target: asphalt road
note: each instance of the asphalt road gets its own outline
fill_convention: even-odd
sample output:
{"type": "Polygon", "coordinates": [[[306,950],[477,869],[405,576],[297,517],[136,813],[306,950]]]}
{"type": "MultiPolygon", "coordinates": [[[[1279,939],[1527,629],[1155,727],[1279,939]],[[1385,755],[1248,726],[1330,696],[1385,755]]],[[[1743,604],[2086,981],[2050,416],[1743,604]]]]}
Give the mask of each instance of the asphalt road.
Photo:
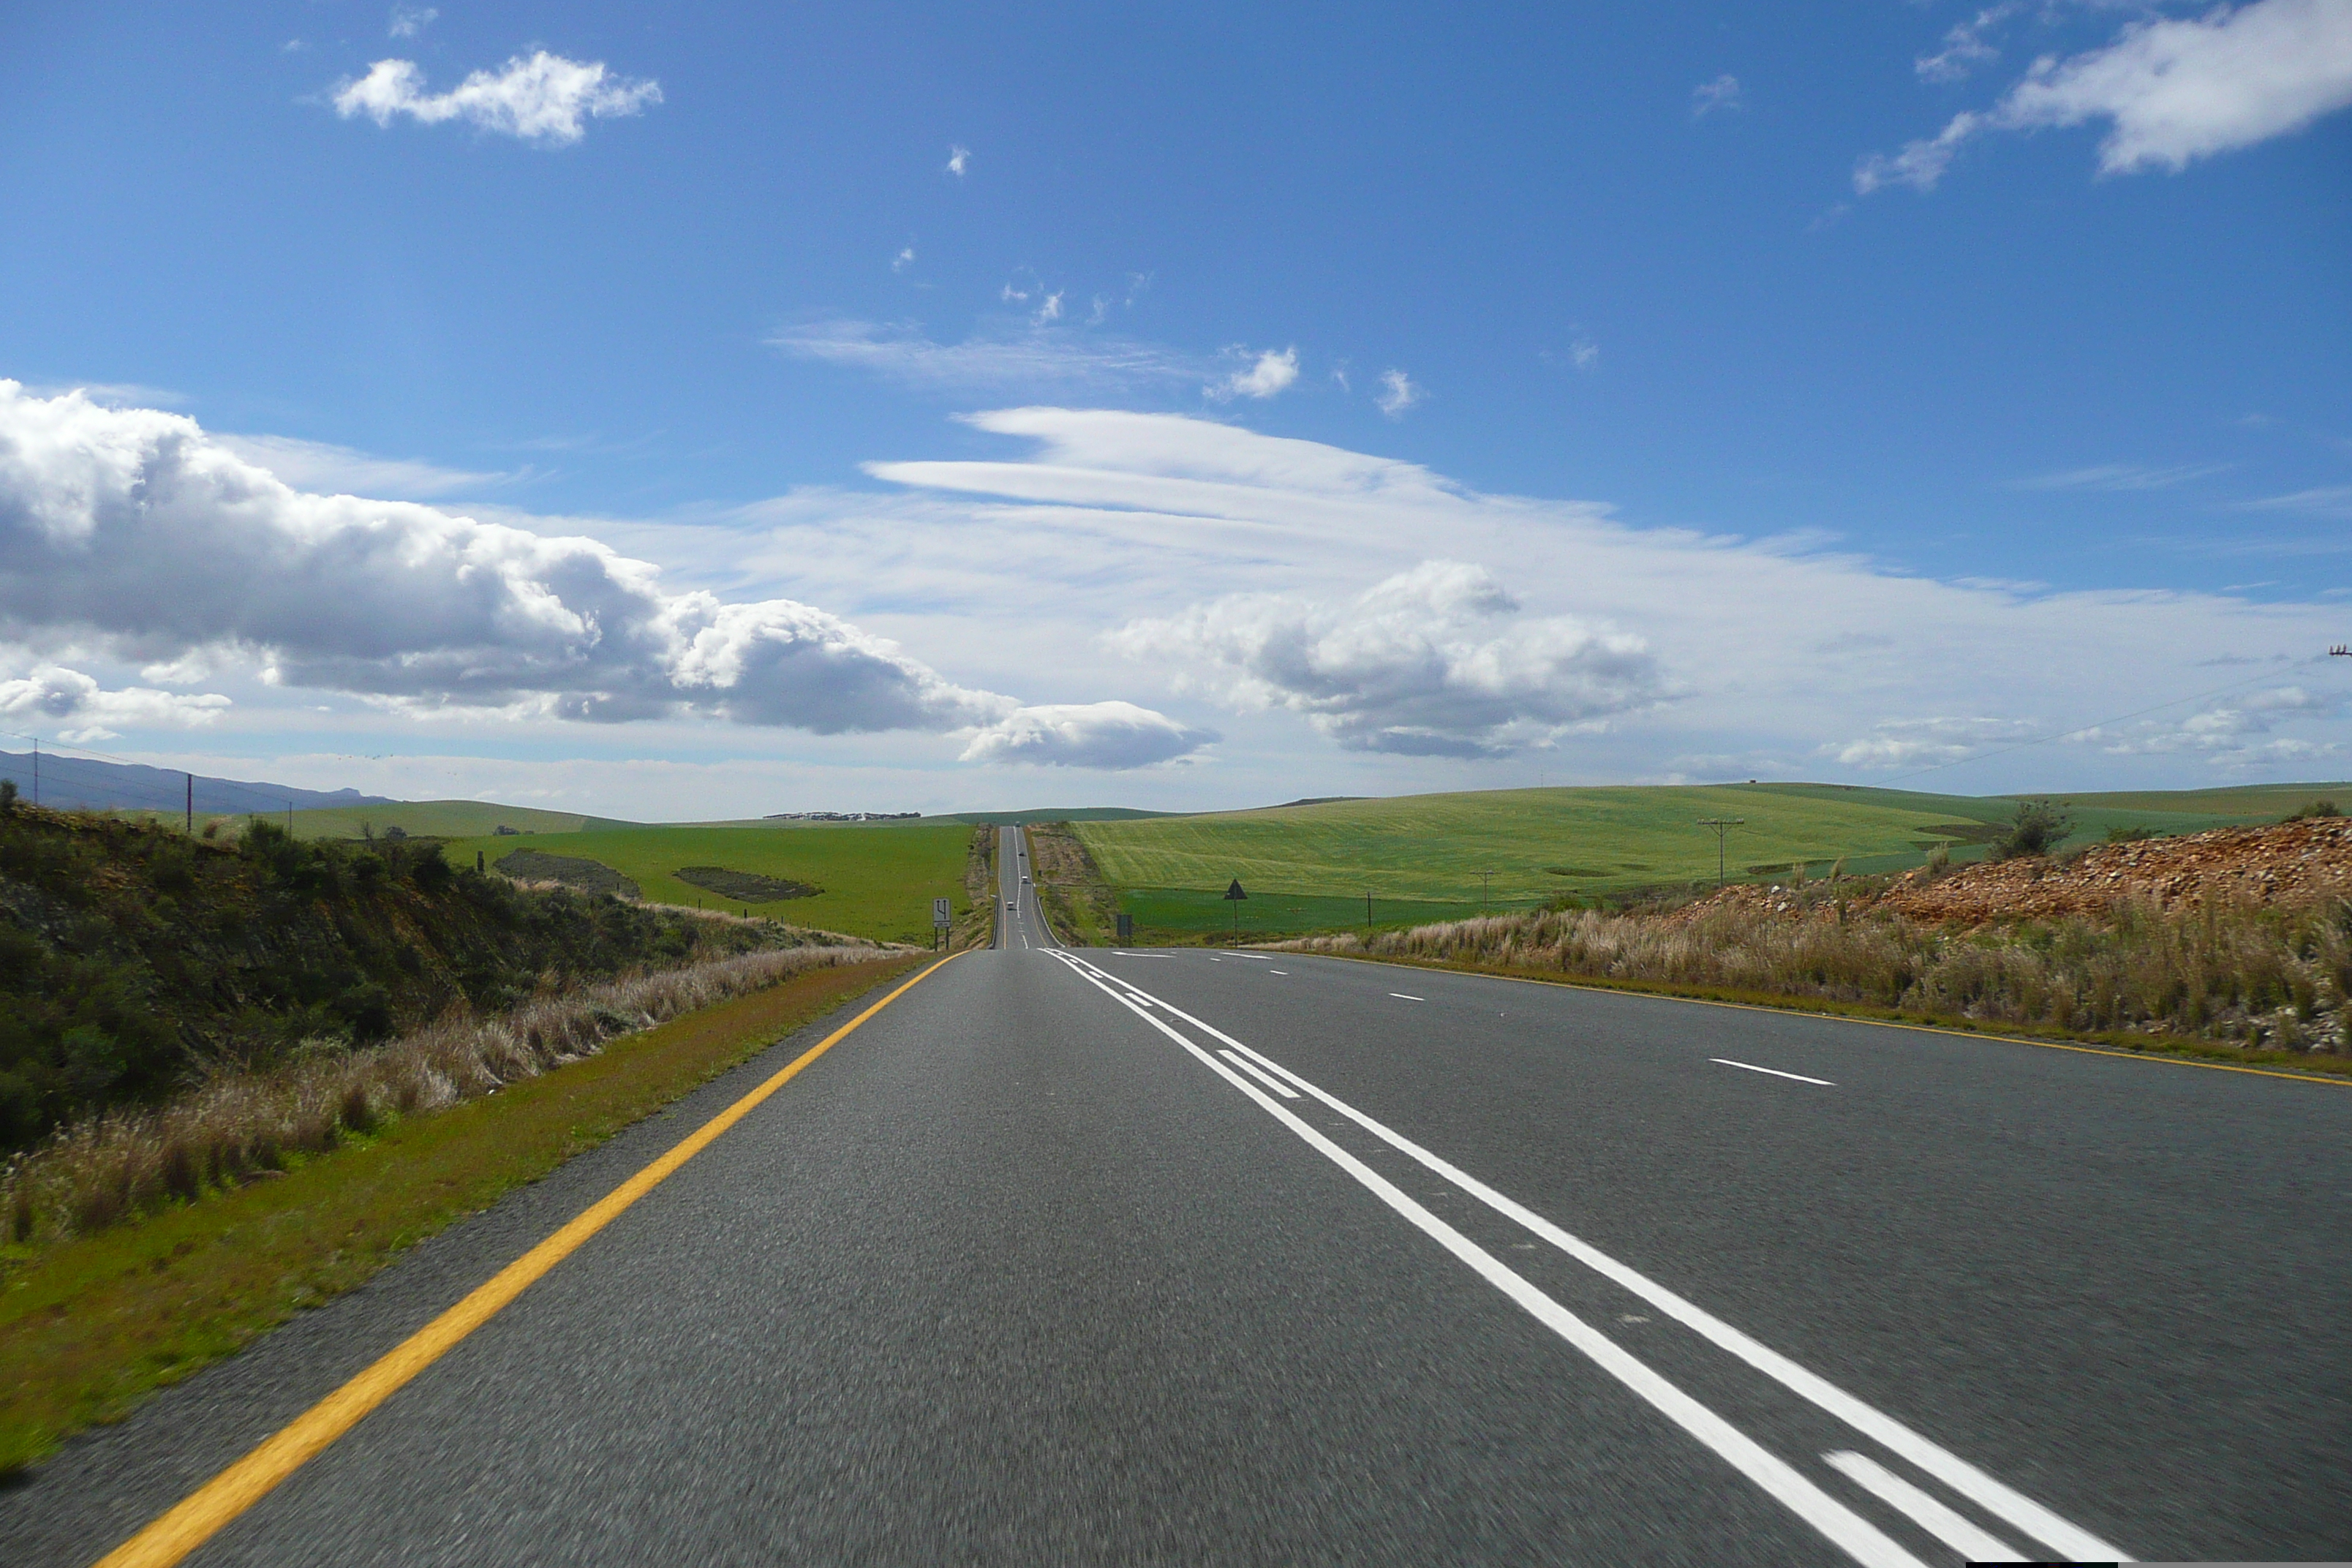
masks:
{"type": "MultiPolygon", "coordinates": [[[[2352,1545],[2344,1468],[2352,1434],[2352,1089],[1928,1033],[1289,955],[1058,950],[1006,851],[997,948],[950,962],[834,1049],[198,1551],[192,1563],[1959,1563],[1964,1557],[2341,1558],[2352,1545]]],[[[808,1042],[801,1038],[432,1242],[373,1282],[75,1445],[0,1502],[0,1560],[88,1563],[626,1176],[808,1042]]]]}

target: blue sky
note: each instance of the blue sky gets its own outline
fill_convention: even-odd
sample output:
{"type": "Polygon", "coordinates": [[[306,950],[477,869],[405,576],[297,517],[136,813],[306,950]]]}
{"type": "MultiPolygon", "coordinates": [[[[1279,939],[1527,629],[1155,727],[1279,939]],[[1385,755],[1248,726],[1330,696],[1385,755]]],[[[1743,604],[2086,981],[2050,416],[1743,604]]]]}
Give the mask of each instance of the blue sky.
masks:
{"type": "Polygon", "coordinates": [[[597,650],[478,679],[504,610],[454,631],[408,600],[378,605],[366,643],[256,604],[249,571],[213,606],[141,596],[155,539],[124,532],[121,563],[12,547],[0,723],[115,752],[414,795],[480,794],[666,817],[833,805],[941,809],[1079,797],[1191,808],[1322,793],[1685,777],[1824,777],[1990,790],[2342,776],[2346,530],[2352,508],[2352,2],[1646,7],[947,10],[469,5],[13,8],[0,29],[0,361],[26,458],[0,472],[0,522],[31,537],[90,450],[138,466],[175,437],[283,480],[290,510],[262,522],[216,497],[169,520],[178,546],[280,563],[366,518],[301,499],[349,493],[467,559],[495,554],[518,605],[578,594],[519,536],[583,537],[661,575],[631,615],[677,642],[621,659],[608,607],[597,650]],[[2050,744],[2007,748],[2168,701],[2176,706],[2050,744]],[[434,517],[509,531],[470,545],[434,517]]]}

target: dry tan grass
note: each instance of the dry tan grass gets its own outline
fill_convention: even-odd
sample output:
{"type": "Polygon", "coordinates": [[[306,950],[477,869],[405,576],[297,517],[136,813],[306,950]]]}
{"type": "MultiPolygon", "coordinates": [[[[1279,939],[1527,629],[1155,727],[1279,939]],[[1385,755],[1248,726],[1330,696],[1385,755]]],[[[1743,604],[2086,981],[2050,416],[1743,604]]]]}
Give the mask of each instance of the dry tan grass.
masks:
{"type": "Polygon", "coordinates": [[[289,1156],[324,1151],[352,1133],[371,1131],[389,1118],[420,1114],[479,1096],[593,1054],[619,1037],[812,970],[871,961],[901,951],[846,941],[737,955],[541,997],[501,1016],[454,1012],[424,1029],[363,1050],[326,1047],[275,1072],[226,1071],[167,1106],[110,1112],[60,1130],[51,1141],[13,1160],[0,1175],[0,1210],[18,1244],[83,1235],[170,1203],[282,1168],[289,1156]]]}
{"type": "Polygon", "coordinates": [[[1279,945],[1294,950],[1418,960],[1853,1003],[1969,1020],[2078,1032],[2156,1034],[2276,1049],[2343,1053],[2352,1042],[2352,909],[2329,900],[2292,907],[2238,905],[2167,911],[2144,904],[2119,906],[2107,919],[2074,918],[1965,930],[1917,921],[1889,910],[1848,909],[1828,893],[1794,901],[1778,907],[1713,906],[1678,915],[1580,910],[1499,915],[1377,934],[1318,937],[1279,945]]]}

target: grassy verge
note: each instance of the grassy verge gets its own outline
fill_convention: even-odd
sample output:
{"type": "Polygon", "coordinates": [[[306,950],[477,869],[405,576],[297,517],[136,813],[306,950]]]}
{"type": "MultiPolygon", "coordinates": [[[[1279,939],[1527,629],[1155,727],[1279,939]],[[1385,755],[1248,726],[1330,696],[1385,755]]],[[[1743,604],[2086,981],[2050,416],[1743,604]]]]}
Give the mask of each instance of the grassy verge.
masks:
{"type": "Polygon", "coordinates": [[[928,959],[916,955],[817,970],[623,1039],[594,1057],[437,1114],[409,1120],[298,1165],[288,1173],[25,1258],[0,1281],[0,1474],[34,1462],[76,1428],[121,1416],[143,1395],[233,1352],[291,1315],[362,1283],[406,1247],[582,1152],[830,1009],[928,959]]]}
{"type": "Polygon", "coordinates": [[[1112,939],[1119,907],[1117,896],[1106,883],[1089,853],[1066,822],[1033,825],[1028,829],[1036,881],[1045,916],[1061,940],[1070,946],[1106,946],[1112,939]]]}
{"type": "Polygon", "coordinates": [[[1504,978],[1569,988],[1638,994],[1776,1011],[1830,1016],[2048,1045],[2082,1045],[2104,1050],[2275,1070],[2289,1075],[2352,1082],[2352,1056],[2241,1047],[2219,1042],[2119,1030],[2072,1031],[2042,1025],[2027,1026],[1914,1008],[1906,1009],[1862,1002],[1685,983],[1560,973],[1557,969],[1370,953],[1324,953],[1351,961],[1504,978]]]}

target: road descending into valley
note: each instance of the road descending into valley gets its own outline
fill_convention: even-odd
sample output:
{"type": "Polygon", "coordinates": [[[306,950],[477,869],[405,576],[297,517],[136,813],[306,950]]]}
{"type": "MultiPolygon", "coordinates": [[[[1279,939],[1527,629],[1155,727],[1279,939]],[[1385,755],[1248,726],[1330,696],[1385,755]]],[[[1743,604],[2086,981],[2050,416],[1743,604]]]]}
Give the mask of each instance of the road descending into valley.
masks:
{"type": "Polygon", "coordinates": [[[1871,1025],[1287,954],[1060,948],[1041,917],[1017,829],[1001,833],[998,942],[930,971],[300,1461],[240,1489],[206,1485],[839,1025],[824,1023],[406,1256],[394,1268],[68,1447],[0,1500],[0,1559],[14,1565],[117,1560],[205,1563],[1459,1563],[1953,1564],[1971,1559],[2331,1558],[2352,1552],[2352,1087],[1871,1025]],[[141,1532],[186,1498],[173,1531],[141,1532]]]}

